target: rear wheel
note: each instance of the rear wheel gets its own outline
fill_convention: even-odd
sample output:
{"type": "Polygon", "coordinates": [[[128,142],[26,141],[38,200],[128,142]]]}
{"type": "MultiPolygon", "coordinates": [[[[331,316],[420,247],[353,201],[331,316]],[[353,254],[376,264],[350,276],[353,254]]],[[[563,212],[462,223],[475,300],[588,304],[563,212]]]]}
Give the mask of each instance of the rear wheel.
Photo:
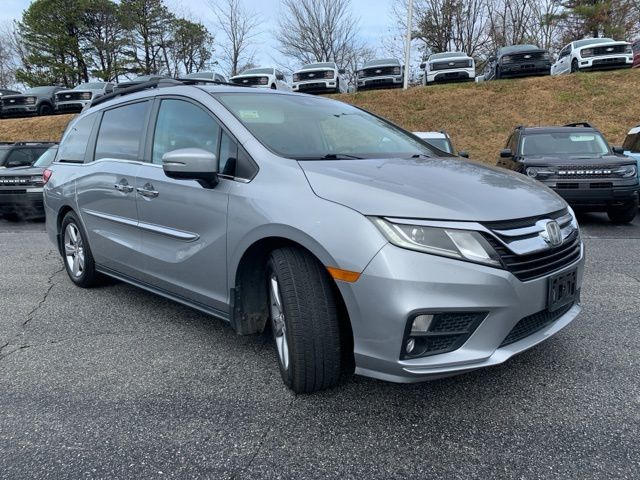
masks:
{"type": "Polygon", "coordinates": [[[61,247],[65,268],[70,279],[78,286],[84,288],[89,288],[94,286],[99,283],[99,275],[95,270],[95,263],[86,236],[79,220],[75,213],[71,212],[64,217],[61,227],[61,247]]]}
{"type": "Polygon", "coordinates": [[[631,223],[634,219],[637,213],[638,209],[638,199],[631,200],[633,201],[628,202],[621,206],[617,207],[610,208],[607,212],[609,219],[614,223],[620,224],[624,224],[631,223]]]}
{"type": "Polygon", "coordinates": [[[342,350],[335,292],[330,278],[324,266],[314,257],[302,249],[287,247],[273,251],[268,262],[267,281],[271,327],[277,350],[279,367],[284,383],[296,393],[310,393],[335,386],[340,379],[342,350]]]}

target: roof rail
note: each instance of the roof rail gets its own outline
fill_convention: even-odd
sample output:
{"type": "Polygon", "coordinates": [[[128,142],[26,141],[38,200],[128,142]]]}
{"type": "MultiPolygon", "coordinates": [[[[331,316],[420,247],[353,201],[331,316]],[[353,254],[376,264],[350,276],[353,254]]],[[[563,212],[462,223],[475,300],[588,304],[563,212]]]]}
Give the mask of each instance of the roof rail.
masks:
{"type": "Polygon", "coordinates": [[[59,144],[55,141],[38,141],[32,140],[34,141],[0,141],[0,145],[7,145],[24,146],[47,145],[59,144]]]}
{"type": "Polygon", "coordinates": [[[220,85],[240,87],[252,87],[248,85],[242,85],[230,82],[224,82],[212,79],[185,78],[176,78],[175,80],[182,83],[186,85],[207,84],[205,83],[220,85]]]}
{"type": "Polygon", "coordinates": [[[586,122],[574,122],[576,123],[571,123],[563,125],[566,127],[577,127],[590,128],[594,128],[590,123],[586,122]]]}
{"type": "Polygon", "coordinates": [[[118,90],[108,94],[98,97],[91,102],[90,106],[94,106],[105,102],[117,97],[142,91],[149,89],[181,85],[189,85],[206,84],[208,83],[220,85],[226,85],[238,87],[242,87],[242,85],[210,79],[170,78],[159,78],[145,82],[118,90]]]}
{"type": "Polygon", "coordinates": [[[121,89],[99,97],[93,100],[90,105],[93,106],[100,104],[120,96],[160,87],[164,83],[168,83],[171,85],[175,85],[181,83],[169,78],[159,78],[121,89]]]}

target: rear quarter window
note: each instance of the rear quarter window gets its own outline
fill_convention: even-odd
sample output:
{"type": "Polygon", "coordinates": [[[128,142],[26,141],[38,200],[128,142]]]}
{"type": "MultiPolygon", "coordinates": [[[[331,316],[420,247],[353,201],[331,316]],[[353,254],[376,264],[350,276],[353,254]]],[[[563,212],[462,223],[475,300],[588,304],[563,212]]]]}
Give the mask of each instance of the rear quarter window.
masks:
{"type": "Polygon", "coordinates": [[[80,119],[71,125],[64,135],[59,148],[59,161],[66,162],[71,162],[84,163],[87,147],[92,130],[98,114],[91,114],[80,119]]]}

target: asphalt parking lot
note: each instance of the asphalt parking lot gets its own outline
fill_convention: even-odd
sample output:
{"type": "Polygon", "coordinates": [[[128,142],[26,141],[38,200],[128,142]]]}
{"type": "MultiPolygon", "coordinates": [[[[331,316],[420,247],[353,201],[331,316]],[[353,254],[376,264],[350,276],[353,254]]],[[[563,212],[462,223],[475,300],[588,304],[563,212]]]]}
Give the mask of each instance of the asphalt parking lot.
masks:
{"type": "Polygon", "coordinates": [[[556,337],[500,366],[440,381],[414,385],[394,385],[355,376],[334,390],[308,396],[295,396],[282,385],[269,336],[238,337],[224,323],[117,281],[92,291],[72,287],[41,223],[16,224],[0,221],[1,274],[0,313],[0,479],[49,478],[381,478],[640,478],[640,220],[627,227],[609,225],[604,214],[580,217],[588,255],[582,315],[556,337]]]}

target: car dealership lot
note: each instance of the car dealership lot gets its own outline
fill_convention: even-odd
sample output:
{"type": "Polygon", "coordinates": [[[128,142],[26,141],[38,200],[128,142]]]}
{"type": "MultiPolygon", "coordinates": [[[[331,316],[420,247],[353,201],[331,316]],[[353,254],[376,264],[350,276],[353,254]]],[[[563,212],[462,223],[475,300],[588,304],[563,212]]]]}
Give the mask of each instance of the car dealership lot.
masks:
{"type": "Polygon", "coordinates": [[[0,294],[0,460],[0,478],[339,478],[424,478],[436,474],[446,478],[494,477],[637,478],[640,462],[637,439],[640,435],[640,385],[638,379],[640,324],[640,219],[627,226],[612,226],[603,214],[581,216],[588,260],[582,296],[585,311],[559,335],[503,365],[444,380],[416,385],[395,385],[354,376],[336,389],[308,396],[295,396],[281,383],[270,336],[238,337],[222,322],[116,281],[95,290],[80,290],[71,284],[40,223],[17,224],[0,221],[0,244],[3,254],[0,294]]]}

